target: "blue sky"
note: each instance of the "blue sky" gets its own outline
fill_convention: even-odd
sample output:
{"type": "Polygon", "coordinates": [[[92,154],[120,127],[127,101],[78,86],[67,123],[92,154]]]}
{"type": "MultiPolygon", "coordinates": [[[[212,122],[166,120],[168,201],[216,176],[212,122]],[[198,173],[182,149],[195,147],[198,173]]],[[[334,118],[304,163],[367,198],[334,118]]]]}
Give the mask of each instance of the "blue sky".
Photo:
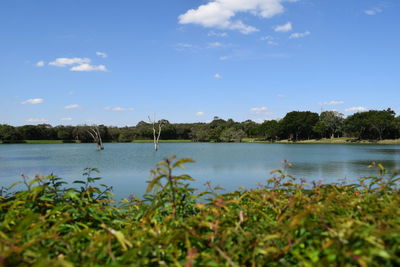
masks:
{"type": "Polygon", "coordinates": [[[153,114],[173,122],[211,121],[214,116],[241,121],[249,119],[257,121],[281,118],[291,110],[337,110],[347,115],[361,110],[392,108],[400,114],[400,15],[400,2],[396,0],[331,1],[321,0],[174,0],[170,1],[92,0],[1,0],[0,5],[0,122],[15,125],[44,123],[76,125],[81,124],[133,125],[153,114]]]}

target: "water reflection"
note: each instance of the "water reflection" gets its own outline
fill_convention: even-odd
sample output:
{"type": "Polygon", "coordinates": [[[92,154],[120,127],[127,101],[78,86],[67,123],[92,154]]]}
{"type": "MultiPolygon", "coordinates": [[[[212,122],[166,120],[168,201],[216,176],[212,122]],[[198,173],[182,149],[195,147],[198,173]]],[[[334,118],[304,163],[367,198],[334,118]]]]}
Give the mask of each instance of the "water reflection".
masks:
{"type": "Polygon", "coordinates": [[[264,184],[271,176],[270,171],[279,168],[283,168],[282,161],[286,159],[294,165],[287,171],[296,177],[305,178],[309,181],[316,180],[322,180],[326,182],[337,182],[342,179],[352,179],[368,175],[374,175],[376,171],[367,167],[373,161],[381,163],[388,169],[400,167],[400,146],[358,145],[308,145],[302,144],[296,145],[274,144],[219,144],[199,143],[161,144],[160,149],[156,154],[153,150],[151,144],[131,144],[107,144],[105,151],[98,152],[92,144],[23,145],[25,144],[0,146],[0,185],[7,185],[17,180],[21,173],[29,175],[53,173],[72,181],[80,177],[84,168],[89,167],[99,168],[104,178],[102,182],[114,186],[117,196],[126,196],[131,193],[142,194],[146,187],[145,181],[149,179],[149,170],[153,168],[158,161],[173,154],[179,157],[189,157],[195,160],[196,164],[188,164],[186,170],[180,170],[179,173],[188,173],[198,180],[193,185],[198,188],[204,188],[204,183],[211,180],[214,185],[219,185],[229,190],[242,186],[253,188],[259,183],[264,184]]]}

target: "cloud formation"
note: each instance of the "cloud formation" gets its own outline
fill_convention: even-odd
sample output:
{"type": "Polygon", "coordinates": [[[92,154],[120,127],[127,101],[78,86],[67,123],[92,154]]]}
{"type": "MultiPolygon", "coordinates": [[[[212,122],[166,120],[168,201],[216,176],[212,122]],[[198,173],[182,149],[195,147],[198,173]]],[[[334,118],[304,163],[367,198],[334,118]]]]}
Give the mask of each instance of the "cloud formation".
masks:
{"type": "Polygon", "coordinates": [[[229,35],[225,32],[220,32],[210,31],[208,34],[208,36],[221,37],[226,37],[229,35]]]}
{"type": "Polygon", "coordinates": [[[376,8],[367,9],[369,10],[364,10],[364,12],[366,15],[373,16],[383,12],[384,11],[380,8],[374,7],[376,8]]]}
{"type": "Polygon", "coordinates": [[[344,104],[344,101],[338,101],[332,100],[334,101],[324,102],[323,105],[328,106],[335,106],[344,104]]]}
{"type": "Polygon", "coordinates": [[[69,117],[60,119],[62,121],[72,121],[73,119],[69,117]]]}
{"type": "Polygon", "coordinates": [[[196,112],[196,114],[194,115],[199,116],[203,116],[206,114],[203,112],[196,112]]]}
{"type": "Polygon", "coordinates": [[[223,76],[218,73],[216,73],[216,75],[215,73],[213,77],[216,79],[221,79],[222,77],[223,76]]]}
{"type": "Polygon", "coordinates": [[[40,104],[44,102],[44,99],[40,98],[35,98],[33,99],[29,99],[25,101],[24,101],[20,104],[40,104]]]}
{"type": "Polygon", "coordinates": [[[98,52],[100,51],[96,52],[96,55],[102,58],[107,58],[108,56],[108,54],[104,52],[98,52]]]}
{"type": "MultiPolygon", "coordinates": [[[[213,0],[194,9],[190,9],[185,13],[179,16],[179,24],[195,24],[210,28],[226,29],[239,31],[244,34],[249,34],[258,31],[258,30],[255,26],[247,25],[240,20],[234,18],[239,13],[247,13],[267,19],[275,16],[284,12],[284,7],[282,4],[283,0],[213,0]]],[[[294,1],[286,1],[290,3],[294,1]]]]}
{"type": "Polygon", "coordinates": [[[45,66],[45,62],[43,61],[38,61],[36,64],[37,67],[44,67],[45,66]]]}
{"type": "Polygon", "coordinates": [[[208,46],[210,48],[214,48],[223,47],[224,45],[222,43],[218,42],[211,42],[213,43],[209,43],[208,46]]]}
{"type": "Polygon", "coordinates": [[[121,111],[130,111],[134,110],[134,109],[130,107],[126,108],[120,107],[107,107],[104,109],[112,111],[118,111],[116,112],[121,111]]]}
{"type": "Polygon", "coordinates": [[[91,63],[91,59],[87,58],[80,58],[77,57],[73,58],[58,58],[48,64],[51,66],[62,67],[71,66],[70,71],[80,72],[84,72],[99,71],[106,72],[107,70],[106,66],[104,65],[93,65],[89,63],[91,63]]]}
{"type": "Polygon", "coordinates": [[[72,105],[68,105],[63,108],[67,109],[76,109],[81,107],[77,104],[70,104],[72,105]]]}
{"type": "Polygon", "coordinates": [[[275,26],[274,29],[277,32],[288,32],[292,30],[293,28],[292,23],[290,22],[285,23],[287,24],[275,26]]]}
{"type": "Polygon", "coordinates": [[[249,109],[256,114],[260,114],[264,113],[269,110],[267,107],[256,107],[249,109]]]}
{"type": "Polygon", "coordinates": [[[368,111],[368,109],[364,107],[360,107],[362,106],[358,107],[353,107],[345,109],[346,112],[363,112],[368,111]]]}
{"type": "Polygon", "coordinates": [[[26,120],[26,122],[33,123],[43,123],[48,122],[48,120],[41,118],[30,118],[26,120]]]}
{"type": "Polygon", "coordinates": [[[77,58],[57,58],[53,61],[48,64],[52,66],[63,67],[71,65],[82,64],[87,64],[91,62],[92,61],[88,58],[79,58],[75,57],[77,58]]]}
{"type": "Polygon", "coordinates": [[[289,38],[292,39],[302,38],[307,36],[311,34],[311,32],[310,31],[306,31],[302,33],[292,33],[289,38]]]}
{"type": "Polygon", "coordinates": [[[88,72],[97,71],[106,72],[107,70],[106,66],[104,65],[97,65],[85,64],[82,64],[75,66],[71,68],[70,67],[70,71],[81,72],[88,72]]]}
{"type": "Polygon", "coordinates": [[[268,42],[267,43],[267,44],[276,46],[277,45],[279,44],[276,42],[274,37],[270,36],[263,36],[265,37],[261,37],[260,40],[268,42]]]}

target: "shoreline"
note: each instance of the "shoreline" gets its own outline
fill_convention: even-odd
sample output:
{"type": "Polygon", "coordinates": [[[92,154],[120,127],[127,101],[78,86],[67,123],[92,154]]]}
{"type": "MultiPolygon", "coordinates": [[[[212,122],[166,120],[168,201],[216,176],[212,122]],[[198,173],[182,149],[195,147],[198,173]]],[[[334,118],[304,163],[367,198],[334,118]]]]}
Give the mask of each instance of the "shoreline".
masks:
{"type": "MultiPolygon", "coordinates": [[[[266,141],[258,140],[255,138],[244,138],[241,143],[251,143],[278,144],[338,144],[371,145],[400,145],[400,139],[390,139],[377,141],[365,140],[358,141],[354,139],[348,138],[321,139],[302,140],[295,142],[287,140],[271,141],[266,141]]],[[[82,142],[66,140],[68,141],[58,140],[20,140],[22,141],[8,142],[4,143],[0,141],[0,145],[5,144],[78,144],[82,142]]],[[[214,142],[195,142],[191,140],[160,140],[159,143],[216,143],[214,142]]],[[[153,140],[135,140],[130,142],[104,142],[107,143],[153,143],[153,140]]],[[[215,142],[218,143],[234,143],[232,142],[215,142]]]]}

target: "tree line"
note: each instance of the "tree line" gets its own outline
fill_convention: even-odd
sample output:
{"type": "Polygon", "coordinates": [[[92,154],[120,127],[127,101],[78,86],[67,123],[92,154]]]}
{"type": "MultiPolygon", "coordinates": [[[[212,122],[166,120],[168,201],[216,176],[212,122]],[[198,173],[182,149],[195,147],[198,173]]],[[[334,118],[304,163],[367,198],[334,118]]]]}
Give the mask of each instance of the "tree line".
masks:
{"type": "MultiPolygon", "coordinates": [[[[249,120],[242,122],[236,122],[231,119],[225,120],[216,116],[211,123],[171,123],[167,120],[163,120],[164,125],[162,130],[161,139],[166,140],[191,140],[195,142],[240,142],[245,138],[255,138],[259,140],[272,141],[286,140],[297,141],[312,139],[343,137],[354,138],[358,140],[372,140],[395,139],[400,138],[400,119],[392,109],[385,110],[372,110],[365,112],[359,112],[345,118],[343,114],[335,111],[325,111],[320,114],[308,111],[294,111],[287,113],[283,119],[277,120],[270,120],[259,123],[249,120]]],[[[13,126],[2,124],[0,128],[0,139],[3,143],[27,140],[62,140],[66,142],[94,142],[89,132],[92,126],[87,125],[69,126],[52,126],[48,124],[13,126]]],[[[97,125],[104,142],[131,142],[137,140],[153,140],[153,129],[151,123],[140,121],[136,126],[128,127],[113,127],[102,125],[97,125]]]]}

